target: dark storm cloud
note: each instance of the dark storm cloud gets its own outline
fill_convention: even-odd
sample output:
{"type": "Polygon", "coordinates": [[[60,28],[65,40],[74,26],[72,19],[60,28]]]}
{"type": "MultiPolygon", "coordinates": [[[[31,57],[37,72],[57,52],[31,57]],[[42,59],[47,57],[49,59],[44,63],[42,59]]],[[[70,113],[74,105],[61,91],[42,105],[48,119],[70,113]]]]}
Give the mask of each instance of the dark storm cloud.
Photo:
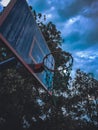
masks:
{"type": "Polygon", "coordinates": [[[98,1],[98,0],[47,0],[49,1],[43,0],[28,0],[29,4],[33,6],[35,10],[36,9],[39,12],[46,12],[46,13],[50,11],[54,17],[53,18],[52,20],[56,22],[58,19],[58,22],[66,21],[66,20],[71,18],[72,17],[79,15],[82,15],[86,17],[91,17],[90,13],[91,14],[92,12],[92,16],[94,16],[93,13],[95,14],[94,11],[96,12],[98,5],[97,7],[98,1]],[[51,11],[51,7],[54,7],[55,9],[55,11],[53,12],[51,11]],[[96,10],[95,8],[96,5],[96,10]]]}
{"type": "Polygon", "coordinates": [[[92,18],[98,18],[98,0],[94,1],[90,7],[84,9],[84,11],[82,13],[84,16],[92,18]]]}
{"type": "Polygon", "coordinates": [[[70,51],[73,50],[71,51],[76,50],[81,50],[89,48],[89,47],[94,45],[94,44],[98,43],[98,25],[97,27],[98,20],[96,19],[89,19],[85,17],[81,16],[74,18],[74,20],[70,22],[70,21],[69,19],[67,26],[65,22],[64,24],[66,25],[64,29],[62,29],[64,33],[64,39],[66,39],[64,44],[67,44],[67,47],[70,51]]]}
{"type": "Polygon", "coordinates": [[[66,42],[70,42],[74,44],[74,42],[76,42],[80,40],[80,35],[78,31],[73,31],[75,32],[71,32],[70,34],[67,34],[69,35],[65,37],[64,41],[66,42]]]}
{"type": "Polygon", "coordinates": [[[50,5],[48,1],[44,0],[27,0],[30,5],[32,5],[33,8],[38,12],[42,12],[46,10],[49,10],[50,5]]]}
{"type": "Polygon", "coordinates": [[[93,29],[89,32],[85,33],[85,38],[86,42],[93,45],[94,44],[98,43],[98,27],[95,29],[93,29]]]}
{"type": "MultiPolygon", "coordinates": [[[[90,9],[88,8],[92,8],[96,6],[97,8],[97,5],[96,5],[98,1],[96,0],[72,0],[68,1],[70,0],[64,0],[66,1],[62,0],[60,0],[64,2],[59,3],[59,1],[59,0],[58,1],[59,4],[58,5],[57,8],[59,16],[66,20],[66,19],[70,19],[68,18],[73,17],[79,14],[81,14],[82,16],[82,14],[86,16],[87,15],[89,15],[89,11],[86,11],[90,9]]],[[[92,15],[93,13],[91,9],[92,15]]]]}

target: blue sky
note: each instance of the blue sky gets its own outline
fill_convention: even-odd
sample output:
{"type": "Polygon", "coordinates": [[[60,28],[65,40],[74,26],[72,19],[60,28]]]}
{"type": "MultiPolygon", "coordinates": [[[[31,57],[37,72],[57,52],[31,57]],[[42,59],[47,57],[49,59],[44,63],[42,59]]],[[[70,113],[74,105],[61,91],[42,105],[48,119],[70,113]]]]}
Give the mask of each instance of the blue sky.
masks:
{"type": "MultiPolygon", "coordinates": [[[[59,31],[60,30],[62,34],[62,38],[63,38],[65,42],[62,45],[63,50],[64,50],[71,53],[73,55],[74,59],[73,74],[75,70],[79,68],[85,72],[89,73],[94,73],[94,76],[97,80],[98,78],[98,24],[98,0],[27,0],[28,2],[36,11],[46,15],[48,21],[52,21],[57,27],[59,31]]],[[[10,1],[8,0],[0,0],[0,5],[6,5],[7,1],[10,1]]],[[[2,9],[2,6],[0,6],[0,9],[2,9]]]]}

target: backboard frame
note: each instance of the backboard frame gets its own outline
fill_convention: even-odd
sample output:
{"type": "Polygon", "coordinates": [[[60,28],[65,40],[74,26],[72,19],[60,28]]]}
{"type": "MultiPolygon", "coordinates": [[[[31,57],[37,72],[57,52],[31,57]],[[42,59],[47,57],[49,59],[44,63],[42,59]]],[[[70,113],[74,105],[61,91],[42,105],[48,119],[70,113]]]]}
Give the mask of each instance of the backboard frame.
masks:
{"type": "MultiPolygon", "coordinates": [[[[12,52],[15,56],[16,58],[17,56],[17,58],[25,67],[37,80],[46,91],[51,95],[51,93],[48,89],[48,87],[46,87],[46,85],[39,79],[38,75],[35,74],[33,70],[24,60],[17,52],[10,44],[10,43],[3,35],[0,29],[0,39],[12,52]]],[[[5,9],[3,13],[1,14],[0,19],[0,27],[1,29],[2,25],[8,16],[10,12],[13,8],[14,7],[16,2],[21,0],[12,0],[11,0],[7,7],[5,9]]],[[[29,57],[33,60],[34,63],[38,63],[38,61],[36,61],[32,55],[32,51],[34,46],[34,42],[38,40],[37,39],[35,36],[34,39],[31,40],[33,40],[31,46],[29,53],[29,57]]],[[[38,42],[37,43],[41,52],[42,53],[43,53],[43,57],[47,54],[44,54],[43,51],[40,46],[38,42]]],[[[44,41],[45,42],[43,35],[42,36],[41,31],[40,33],[42,38],[44,41]]],[[[47,53],[51,52],[50,51],[47,45],[46,45],[49,52],[47,53]]],[[[37,23],[36,26],[37,24],[37,29],[40,31],[39,29],[37,23]]],[[[22,0],[22,1],[26,2],[26,0],[22,0]]],[[[28,9],[30,12],[29,6],[28,9]]],[[[32,16],[33,18],[33,13],[32,16]]]]}

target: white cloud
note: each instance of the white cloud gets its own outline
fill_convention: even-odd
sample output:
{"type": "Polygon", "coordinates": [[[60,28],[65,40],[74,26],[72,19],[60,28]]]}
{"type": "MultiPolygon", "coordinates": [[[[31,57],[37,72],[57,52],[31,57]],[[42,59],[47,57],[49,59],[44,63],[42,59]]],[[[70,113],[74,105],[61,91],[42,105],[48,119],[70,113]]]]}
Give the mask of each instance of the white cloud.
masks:
{"type": "Polygon", "coordinates": [[[52,18],[52,14],[47,14],[47,19],[48,19],[52,18]]]}
{"type": "Polygon", "coordinates": [[[93,52],[95,51],[89,49],[88,50],[76,52],[75,54],[76,56],[81,58],[93,60],[98,57],[98,55],[97,51],[93,52]]]}
{"type": "Polygon", "coordinates": [[[67,20],[69,21],[66,22],[66,26],[69,26],[73,24],[80,19],[80,16],[79,15],[75,17],[73,17],[67,20]]]}
{"type": "Polygon", "coordinates": [[[0,4],[4,6],[4,7],[7,6],[10,1],[11,0],[2,0],[0,3],[0,4]]]}

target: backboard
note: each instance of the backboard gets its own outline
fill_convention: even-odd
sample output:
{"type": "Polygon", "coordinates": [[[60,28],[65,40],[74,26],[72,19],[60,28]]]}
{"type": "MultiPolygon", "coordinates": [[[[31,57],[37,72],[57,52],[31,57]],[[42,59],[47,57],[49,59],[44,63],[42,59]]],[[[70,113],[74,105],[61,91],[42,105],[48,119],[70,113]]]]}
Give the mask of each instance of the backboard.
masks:
{"type": "MultiPolygon", "coordinates": [[[[37,25],[32,13],[29,8],[27,3],[26,0],[11,0],[11,1],[4,11],[0,17],[0,39],[13,53],[19,60],[28,70],[37,80],[44,88],[47,91],[51,89],[52,85],[52,79],[53,73],[47,70],[44,71],[40,73],[34,73],[33,68],[30,66],[33,64],[42,62],[42,61],[46,54],[50,53],[50,51],[37,25]]],[[[53,60],[53,57],[51,57],[50,60],[53,60]]]]}

